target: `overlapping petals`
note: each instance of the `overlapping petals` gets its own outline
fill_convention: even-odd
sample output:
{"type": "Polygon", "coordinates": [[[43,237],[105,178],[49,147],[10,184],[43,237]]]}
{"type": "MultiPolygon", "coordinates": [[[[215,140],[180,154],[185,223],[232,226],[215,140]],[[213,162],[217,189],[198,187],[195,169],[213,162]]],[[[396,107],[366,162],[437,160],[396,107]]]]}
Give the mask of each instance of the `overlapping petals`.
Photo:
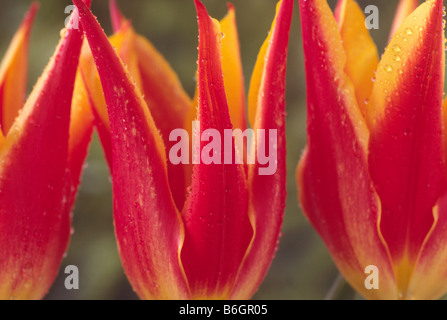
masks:
{"type": "MultiPolygon", "coordinates": [[[[34,4],[14,38],[2,64],[0,75],[0,121],[1,125],[0,138],[0,299],[40,299],[45,295],[57,275],[60,263],[67,249],[71,231],[71,212],[89,139],[85,138],[70,139],[69,132],[78,133],[80,137],[88,134],[91,127],[84,123],[74,122],[70,129],[70,112],[80,49],[82,42],[82,31],[73,29],[65,31],[53,57],[24,105],[26,85],[27,51],[32,21],[38,6],[34,4]]],[[[79,115],[78,111],[73,111],[73,115],[79,115]]]]}
{"type": "Polygon", "coordinates": [[[308,1],[302,0],[300,4],[306,62],[306,73],[308,108],[308,144],[297,171],[300,198],[305,214],[323,238],[338,268],[354,288],[367,298],[439,298],[446,290],[444,254],[442,229],[445,219],[443,209],[446,172],[442,105],[445,60],[444,51],[443,1],[427,1],[413,11],[416,6],[415,1],[401,1],[392,32],[392,38],[379,62],[376,49],[365,27],[363,12],[353,0],[340,0],[334,17],[325,0],[308,1]],[[376,265],[380,272],[380,289],[365,288],[365,268],[369,265],[376,265]]]}
{"type": "MultiPolygon", "coordinates": [[[[250,298],[259,286],[269,267],[277,245],[285,204],[285,169],[284,88],[288,38],[293,4],[291,0],[281,0],[269,37],[260,53],[252,81],[251,96],[251,123],[254,129],[277,129],[277,169],[274,174],[263,176],[258,174],[259,164],[225,164],[222,156],[220,164],[201,163],[176,167],[168,161],[169,148],[173,143],[167,139],[173,129],[182,128],[192,133],[191,120],[200,121],[199,134],[213,128],[223,136],[224,129],[246,128],[243,82],[233,7],[229,5],[229,14],[220,23],[209,16],[205,8],[199,1],[195,1],[198,15],[199,31],[198,86],[196,99],[190,99],[184,94],[176,77],[167,64],[146,40],[136,35],[128,23],[113,5],[112,16],[117,34],[123,33],[121,48],[117,49],[128,68],[123,64],[93,16],[79,0],[73,0],[80,10],[81,23],[85,31],[98,71],[107,107],[108,121],[101,121],[103,129],[109,127],[110,151],[108,156],[113,178],[115,228],[123,266],[132,286],[141,298],[172,299],[206,299],[250,298]]],[[[107,114],[95,103],[96,115],[107,114]]],[[[199,153],[208,146],[201,143],[199,153]]],[[[232,155],[236,152],[233,144],[232,155]]]]}

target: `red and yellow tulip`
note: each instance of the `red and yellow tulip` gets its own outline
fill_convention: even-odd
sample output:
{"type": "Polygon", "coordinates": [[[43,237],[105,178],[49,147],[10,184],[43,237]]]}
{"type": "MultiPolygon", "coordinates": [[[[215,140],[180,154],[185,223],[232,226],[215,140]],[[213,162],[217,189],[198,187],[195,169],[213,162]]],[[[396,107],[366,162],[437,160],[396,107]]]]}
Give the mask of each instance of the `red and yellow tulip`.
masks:
{"type": "MultiPolygon", "coordinates": [[[[31,8],[26,18],[14,37],[0,68],[0,280],[0,299],[40,299],[45,295],[57,275],[59,266],[68,246],[71,229],[71,212],[79,180],[82,164],[85,158],[92,125],[84,119],[85,112],[91,112],[78,103],[79,108],[72,111],[72,118],[77,120],[70,121],[70,113],[80,48],[82,44],[82,31],[73,29],[65,31],[53,57],[25,103],[28,46],[32,22],[38,7],[36,3],[31,8]]],[[[78,93],[74,99],[85,100],[81,90],[82,82],[77,81],[78,93]]]]}
{"type": "Polygon", "coordinates": [[[108,112],[98,108],[101,102],[94,104],[97,121],[103,130],[103,141],[111,141],[105,147],[113,177],[115,231],[121,258],[126,274],[134,289],[141,298],[160,299],[249,299],[258,288],[270,265],[276,249],[285,206],[285,103],[284,94],[286,61],[293,0],[284,0],[279,3],[277,14],[270,33],[261,50],[255,69],[249,95],[249,120],[254,128],[277,129],[277,172],[269,176],[258,175],[259,165],[233,164],[193,164],[192,172],[187,166],[176,168],[169,164],[167,151],[169,132],[178,128],[191,128],[191,120],[197,119],[201,123],[200,132],[212,127],[220,132],[229,128],[246,128],[243,82],[234,14],[234,10],[231,5],[228,16],[220,23],[210,17],[201,2],[195,1],[198,14],[199,31],[198,86],[196,99],[189,98],[183,91],[176,76],[161,56],[147,40],[137,35],[114,8],[114,24],[123,45],[117,49],[128,66],[127,70],[89,10],[78,0],[73,0],[80,12],[81,23],[88,40],[98,71],[108,112]]]}
{"type": "Polygon", "coordinates": [[[380,61],[374,44],[364,24],[365,16],[354,0],[340,0],[334,16],[325,0],[300,1],[305,58],[307,90],[307,146],[297,170],[299,197],[305,214],[325,242],[339,270],[350,284],[367,299],[423,299],[440,298],[447,290],[447,252],[446,135],[443,98],[445,56],[442,0],[427,1],[418,7],[418,1],[401,0],[392,37],[380,61]],[[376,265],[379,271],[379,289],[369,289],[364,286],[367,265],[376,265]]]}

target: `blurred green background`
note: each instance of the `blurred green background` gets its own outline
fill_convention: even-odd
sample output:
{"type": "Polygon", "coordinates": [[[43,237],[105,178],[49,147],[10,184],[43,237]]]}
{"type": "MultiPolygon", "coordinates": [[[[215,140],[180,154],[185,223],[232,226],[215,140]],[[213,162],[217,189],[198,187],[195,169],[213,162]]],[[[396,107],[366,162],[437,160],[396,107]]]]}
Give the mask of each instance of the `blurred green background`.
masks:
{"type": "MultiPolygon", "coordinates": [[[[338,275],[337,271],[322,241],[302,214],[297,202],[295,178],[295,169],[305,144],[306,126],[305,80],[298,4],[296,0],[290,37],[287,79],[287,165],[288,169],[287,186],[288,198],[280,245],[268,274],[253,299],[324,299],[338,275]]],[[[111,181],[106,163],[96,134],[95,133],[83,175],[82,183],[74,211],[74,232],[67,255],[62,262],[59,276],[45,299],[137,299],[124,274],[118,256],[113,227],[111,181]],[[76,265],[80,273],[80,290],[66,290],[64,286],[64,267],[71,264],[76,265]]],[[[193,96],[195,86],[194,77],[196,69],[198,35],[195,9],[193,0],[118,0],[118,4],[125,15],[130,18],[137,32],[146,36],[167,59],[178,74],[187,92],[193,96]]],[[[270,28],[275,11],[277,0],[232,0],[236,13],[247,89],[258,51],[270,28]]],[[[63,11],[71,2],[67,0],[40,0],[41,6],[33,29],[30,48],[29,83],[30,90],[50,58],[59,39],[59,33],[67,16],[63,11]]],[[[28,0],[2,0],[0,7],[0,54],[4,54],[9,42],[32,1],[28,0]]],[[[380,29],[371,31],[380,52],[384,51],[397,1],[359,0],[362,9],[371,4],[378,5],[380,12],[380,29]]],[[[112,34],[107,0],[93,0],[92,9],[107,34],[112,34]]],[[[226,0],[202,0],[211,16],[220,19],[227,13],[226,0]]],[[[359,298],[346,284],[338,298],[359,298]]],[[[329,0],[331,7],[335,6],[336,0],[329,0]]]]}

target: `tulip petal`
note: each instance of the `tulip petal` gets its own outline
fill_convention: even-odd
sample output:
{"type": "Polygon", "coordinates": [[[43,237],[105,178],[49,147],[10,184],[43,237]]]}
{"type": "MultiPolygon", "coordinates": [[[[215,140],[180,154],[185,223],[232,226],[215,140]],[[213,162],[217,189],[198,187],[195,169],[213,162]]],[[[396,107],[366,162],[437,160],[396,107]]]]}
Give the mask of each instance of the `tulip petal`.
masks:
{"type": "MultiPolygon", "coordinates": [[[[121,58],[125,63],[137,86],[142,92],[157,127],[161,134],[165,147],[169,150],[176,142],[169,139],[172,130],[184,127],[185,120],[192,104],[191,100],[184,90],[177,76],[168,63],[149,41],[136,33],[118,9],[115,1],[110,2],[114,28],[118,30],[109,40],[117,50],[121,58]],[[171,115],[166,118],[166,114],[171,115]]],[[[100,95],[101,90],[90,90],[95,101],[94,106],[94,113],[98,115],[96,124],[106,156],[110,163],[111,154],[110,131],[105,103],[100,95]]],[[[180,164],[175,165],[169,161],[168,166],[168,175],[171,189],[177,208],[182,210],[186,197],[186,165],[180,164]]],[[[88,82],[97,88],[100,86],[96,70],[91,68],[87,60],[82,68],[88,82]]]]}
{"type": "Polygon", "coordinates": [[[125,17],[122,14],[118,7],[116,0],[110,0],[109,3],[109,7],[111,18],[112,25],[114,33],[117,33],[127,21],[125,17]]]}
{"type": "MultiPolygon", "coordinates": [[[[108,117],[106,104],[101,83],[88,43],[85,43],[82,49],[79,66],[86,91],[87,91],[88,98],[94,118],[95,126],[98,132],[105,156],[109,166],[109,169],[112,170],[112,150],[110,128],[109,117],[108,117]]],[[[110,43],[116,48],[119,53],[123,52],[126,53],[135,51],[128,47],[132,47],[130,25],[127,26],[121,29],[109,39],[110,43]]],[[[138,73],[134,78],[140,83],[138,73]]],[[[133,61],[130,53],[126,58],[133,61]]],[[[132,62],[130,66],[134,65],[132,62]]]]}
{"type": "Polygon", "coordinates": [[[434,219],[433,226],[425,240],[420,253],[408,287],[406,297],[410,299],[438,299],[444,295],[447,290],[447,285],[444,280],[447,275],[447,247],[445,244],[447,240],[446,234],[447,222],[447,193],[444,192],[433,211],[434,219]]]}
{"type": "Polygon", "coordinates": [[[170,193],[167,176],[166,161],[164,146],[147,106],[138,89],[134,85],[130,76],[92,14],[79,0],[73,0],[80,13],[81,23],[90,45],[101,80],[109,116],[111,128],[115,230],[118,241],[118,246],[124,269],[134,289],[141,298],[174,299],[182,299],[190,297],[179,257],[184,234],[180,217],[170,193]]]}
{"type": "MultiPolygon", "coordinates": [[[[191,190],[183,211],[183,218],[185,226],[185,240],[181,256],[193,298],[198,299],[227,299],[231,293],[238,270],[252,236],[252,229],[247,215],[248,199],[248,193],[243,164],[224,164],[223,152],[217,152],[219,159],[218,163],[205,164],[203,155],[200,164],[195,165],[193,172],[191,190]]],[[[198,82],[199,96],[198,121],[200,121],[200,134],[203,139],[207,130],[215,130],[219,136],[212,136],[212,141],[221,145],[222,151],[226,146],[224,131],[232,128],[225,94],[224,81],[222,75],[220,42],[221,34],[219,23],[215,20],[210,18],[203,4],[196,0],[199,28],[199,60],[198,82]]],[[[202,155],[205,150],[203,140],[199,148],[202,155]]],[[[235,144],[231,143],[233,155],[235,144]]]]}
{"type": "Polygon", "coordinates": [[[69,140],[68,163],[68,167],[71,174],[70,187],[72,194],[71,198],[74,204],[75,197],[80,181],[83,165],[86,158],[89,144],[90,144],[93,130],[93,116],[91,112],[91,107],[89,97],[80,72],[78,71],[75,82],[70,120],[69,140]]]}
{"type": "Polygon", "coordinates": [[[251,126],[253,127],[255,123],[255,119],[257,110],[259,95],[259,91],[261,87],[262,80],[262,76],[265,68],[265,57],[266,57],[269,45],[269,41],[272,34],[270,32],[266,40],[261,47],[255,65],[250,82],[247,105],[248,103],[248,119],[251,126]]]}
{"type": "Polygon", "coordinates": [[[344,48],[346,53],[347,59],[345,71],[353,83],[357,99],[358,105],[363,115],[366,113],[366,103],[370,96],[373,86],[373,78],[379,62],[378,54],[376,46],[370,35],[368,30],[365,26],[365,17],[359,5],[353,0],[340,0],[335,13],[335,17],[339,26],[344,48]]]}
{"type": "Polygon", "coordinates": [[[0,237],[0,243],[4,244],[0,253],[0,298],[39,299],[46,293],[56,276],[63,256],[67,248],[70,234],[70,206],[69,193],[66,188],[69,125],[70,117],[70,109],[79,53],[82,42],[82,33],[78,30],[73,29],[66,32],[54,55],[10,130],[0,150],[0,237]]]}
{"type": "Polygon", "coordinates": [[[390,42],[395,33],[402,23],[419,5],[420,0],[400,0],[400,1],[396,10],[396,12],[391,29],[389,38],[390,42]]]}
{"type": "Polygon", "coordinates": [[[24,103],[26,95],[28,56],[29,41],[32,24],[39,7],[39,3],[34,3],[30,8],[20,27],[16,33],[7,51],[0,67],[0,131],[5,137],[8,132],[24,103]]]}
{"type": "MultiPolygon", "coordinates": [[[[425,239],[419,254],[415,268],[408,287],[408,296],[418,299],[437,299],[444,295],[447,290],[447,283],[441,279],[446,279],[447,273],[447,242],[446,234],[447,224],[447,192],[444,190],[437,203],[437,205],[433,210],[434,222],[432,227],[425,239]]],[[[444,163],[447,163],[447,133],[444,125],[443,131],[444,163]]],[[[446,124],[447,114],[447,98],[443,100],[442,115],[442,123],[446,124]]]]}
{"type": "Polygon", "coordinates": [[[397,292],[393,272],[386,246],[378,228],[381,217],[380,203],[371,181],[367,162],[368,130],[358,107],[351,81],[345,73],[346,57],[338,27],[327,2],[323,0],[308,1],[300,0],[300,5],[306,73],[308,117],[307,124],[308,135],[307,148],[299,164],[297,171],[297,180],[299,191],[299,198],[305,214],[323,239],[340,271],[346,279],[359,293],[368,298],[396,298],[397,292]],[[376,290],[366,290],[364,283],[366,277],[365,268],[370,265],[376,265],[380,271],[380,288],[376,290]]]}
{"type": "Polygon", "coordinates": [[[380,62],[373,91],[367,109],[367,120],[371,132],[369,148],[369,158],[370,172],[382,204],[381,230],[390,250],[401,295],[406,296],[407,284],[422,244],[433,224],[433,210],[445,182],[443,158],[442,114],[442,101],[444,81],[444,66],[443,5],[441,0],[427,1],[408,17],[396,32],[380,62]]]}
{"type": "Polygon", "coordinates": [[[258,81],[252,81],[250,85],[259,85],[259,89],[250,87],[251,92],[258,92],[256,111],[253,123],[257,142],[252,144],[251,151],[259,156],[260,152],[264,154],[271,153],[269,166],[274,164],[275,168],[265,175],[259,172],[266,169],[265,164],[261,164],[259,160],[253,165],[248,165],[248,181],[250,192],[249,217],[254,230],[254,235],[246,255],[234,290],[232,294],[232,299],[247,299],[253,295],[266,275],[277,249],[284,212],[286,197],[286,172],[285,107],[285,85],[289,34],[293,9],[293,0],[283,0],[278,2],[275,17],[270,32],[262,47],[254,73],[253,77],[256,77],[259,59],[264,61],[258,81]],[[265,130],[265,140],[260,144],[257,136],[260,129],[265,130]],[[271,140],[273,129],[276,133],[277,141],[271,140]],[[272,142],[274,151],[270,151],[272,142]]]}
{"type": "Polygon", "coordinates": [[[220,25],[223,37],[222,42],[222,67],[224,78],[225,90],[229,108],[230,118],[234,128],[238,128],[244,131],[247,126],[245,100],[245,89],[242,65],[241,60],[238,34],[237,29],[234,5],[228,4],[228,14],[220,21],[220,25]]]}
{"type": "MultiPolygon", "coordinates": [[[[136,35],[134,46],[139,68],[142,86],[141,88],[157,127],[160,131],[167,150],[177,143],[176,141],[170,141],[169,137],[171,132],[176,129],[184,128],[185,120],[192,105],[191,99],[184,90],[177,76],[168,63],[158,51],[153,46],[148,40],[141,36],[136,35]]],[[[172,193],[178,209],[182,210],[186,197],[186,188],[185,165],[181,164],[175,165],[168,161],[168,175],[172,193]]]]}

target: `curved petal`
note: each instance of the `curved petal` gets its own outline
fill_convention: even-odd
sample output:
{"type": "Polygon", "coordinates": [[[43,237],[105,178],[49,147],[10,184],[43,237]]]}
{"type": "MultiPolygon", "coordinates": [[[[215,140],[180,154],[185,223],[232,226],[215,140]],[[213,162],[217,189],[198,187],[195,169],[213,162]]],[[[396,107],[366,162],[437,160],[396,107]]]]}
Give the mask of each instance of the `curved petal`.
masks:
{"type": "Polygon", "coordinates": [[[189,294],[179,257],[184,235],[181,220],[170,193],[167,176],[166,161],[164,146],[147,106],[139,91],[134,85],[128,73],[99,25],[89,10],[78,0],[74,0],[75,5],[79,8],[82,26],[89,42],[101,80],[107,105],[111,128],[115,230],[120,254],[124,269],[134,289],[141,298],[172,299],[188,298],[189,294]]]}
{"type": "Polygon", "coordinates": [[[202,139],[199,149],[202,160],[194,166],[191,189],[183,213],[183,218],[185,226],[185,240],[181,256],[191,291],[192,298],[199,299],[228,299],[234,284],[238,270],[252,236],[252,229],[247,215],[248,199],[248,194],[243,164],[225,164],[223,154],[229,144],[234,155],[233,137],[229,142],[225,137],[224,130],[232,130],[225,92],[222,74],[220,45],[221,33],[218,22],[210,18],[203,4],[196,0],[199,28],[199,55],[198,88],[199,92],[198,119],[200,123],[199,133],[202,139]],[[204,138],[210,130],[216,132],[210,143],[221,145],[221,150],[212,149],[219,159],[207,165],[204,161],[204,138]]]}
{"type": "MultiPolygon", "coordinates": [[[[444,295],[447,290],[447,284],[445,280],[447,276],[447,244],[447,234],[445,231],[447,228],[447,192],[445,189],[438,201],[436,206],[433,210],[434,221],[433,225],[424,241],[424,243],[418,257],[417,262],[408,287],[408,295],[416,299],[437,299],[444,295]]],[[[447,133],[445,124],[447,119],[447,97],[443,102],[442,112],[443,136],[444,163],[447,163],[446,159],[447,155],[447,133]]]]}
{"type": "Polygon", "coordinates": [[[82,34],[79,30],[71,29],[66,32],[54,55],[10,130],[0,150],[0,237],[0,298],[38,299],[43,297],[56,277],[60,263],[68,245],[70,234],[70,190],[66,189],[69,126],[70,116],[70,109],[79,53],[82,43],[82,34]]]}
{"type": "Polygon", "coordinates": [[[369,162],[371,175],[376,189],[382,203],[382,213],[381,230],[390,250],[401,295],[406,297],[407,284],[422,244],[434,222],[432,211],[439,197],[445,181],[444,173],[442,123],[442,102],[444,82],[444,67],[443,4],[441,0],[426,2],[410,15],[396,32],[380,62],[373,91],[367,109],[367,119],[371,133],[369,148],[369,162]]]}
{"type": "Polygon", "coordinates": [[[125,25],[127,21],[125,17],[122,14],[118,7],[116,0],[109,0],[109,7],[112,25],[114,33],[116,33],[125,25]]]}
{"type": "Polygon", "coordinates": [[[397,7],[396,12],[391,29],[389,39],[390,42],[392,38],[393,37],[397,30],[403,22],[419,5],[420,1],[418,0],[400,0],[400,1],[397,7]]]}
{"type": "Polygon", "coordinates": [[[353,0],[340,0],[335,13],[335,17],[340,28],[340,32],[347,58],[345,72],[349,77],[353,83],[358,105],[363,115],[366,113],[366,103],[370,96],[373,86],[373,78],[377,68],[379,60],[376,46],[370,35],[368,30],[365,26],[365,17],[359,5],[353,0]]]}
{"type": "Polygon", "coordinates": [[[255,292],[264,278],[270,266],[277,248],[284,213],[286,197],[286,173],[285,108],[285,85],[289,34],[293,9],[293,0],[284,0],[278,2],[276,15],[269,34],[265,43],[266,47],[265,56],[259,55],[258,59],[263,59],[264,63],[258,88],[250,89],[258,93],[256,112],[254,123],[256,142],[252,144],[252,152],[257,154],[258,159],[255,164],[248,167],[248,181],[250,192],[249,216],[254,230],[254,235],[240,271],[237,282],[232,294],[233,299],[245,299],[251,297],[255,292]],[[268,168],[260,162],[259,154],[269,154],[268,168]],[[259,130],[264,130],[265,138],[258,138],[262,135],[259,130]],[[273,130],[277,135],[274,141],[273,130]]]}
{"type": "Polygon", "coordinates": [[[341,273],[354,288],[365,297],[375,299],[390,299],[397,298],[397,289],[386,246],[378,228],[381,217],[380,202],[374,190],[368,168],[368,129],[357,105],[353,85],[345,73],[346,57],[338,27],[327,2],[323,0],[308,1],[300,0],[300,6],[304,46],[307,90],[307,108],[308,112],[307,129],[308,135],[307,148],[298,166],[297,175],[300,202],[307,217],[323,239],[341,273]],[[378,290],[366,290],[364,283],[366,276],[364,272],[367,265],[376,265],[380,271],[380,286],[378,290]]]}
{"type": "MultiPolygon", "coordinates": [[[[164,58],[153,46],[148,40],[141,36],[136,35],[134,47],[141,79],[141,88],[157,127],[160,132],[167,150],[169,150],[176,142],[170,141],[169,138],[171,132],[176,129],[183,129],[185,120],[192,105],[191,99],[184,90],[180,82],[178,77],[164,58]]],[[[168,161],[168,173],[171,190],[176,204],[179,211],[183,208],[186,197],[186,188],[185,165],[181,164],[175,165],[168,161]]]]}
{"type": "MultiPolygon", "coordinates": [[[[184,123],[192,104],[192,101],[183,88],[178,77],[164,58],[146,38],[136,34],[131,26],[125,35],[125,39],[128,43],[119,51],[121,57],[126,63],[138,86],[141,90],[152,115],[155,123],[162,137],[167,150],[169,150],[176,142],[170,141],[169,137],[171,132],[176,129],[180,129],[184,128],[184,123]]],[[[172,194],[178,209],[182,210],[186,197],[186,165],[182,164],[175,165],[168,161],[168,175],[172,194]]],[[[112,14],[116,20],[121,19],[121,26],[126,22],[125,18],[119,11],[118,7],[112,1],[112,14]]]]}
{"type": "MultiPolygon", "coordinates": [[[[143,94],[155,123],[162,137],[168,151],[176,142],[170,141],[169,137],[172,130],[184,128],[185,120],[192,104],[191,100],[184,90],[177,76],[164,58],[147,39],[137,34],[118,9],[115,1],[110,2],[114,27],[119,24],[120,26],[110,40],[124,62],[137,86],[143,94]]],[[[168,174],[171,191],[178,209],[182,210],[186,197],[186,165],[180,164],[175,165],[168,162],[168,174]]],[[[110,131],[106,108],[102,97],[93,97],[96,102],[94,104],[95,108],[94,112],[98,115],[97,127],[107,158],[111,159],[110,131]]],[[[92,96],[98,95],[99,80],[94,69],[87,63],[82,69],[88,82],[93,84],[96,90],[90,90],[92,96]]]]}
{"type": "MultiPolygon", "coordinates": [[[[112,150],[110,128],[109,117],[108,117],[106,104],[100,79],[96,69],[94,60],[87,42],[86,42],[82,48],[79,66],[80,73],[82,78],[87,95],[88,101],[91,107],[91,111],[94,116],[94,123],[99,135],[99,136],[108,165],[110,170],[112,170],[112,150]]],[[[131,44],[129,33],[130,24],[122,28],[108,40],[116,48],[118,52],[124,51],[127,52],[133,52],[134,51],[128,48],[131,44]]],[[[138,80],[139,79],[136,75],[134,78],[138,80]]]]}
{"type": "Polygon", "coordinates": [[[433,211],[434,218],[434,222],[433,226],[425,240],[421,250],[415,267],[410,280],[407,291],[407,298],[416,299],[440,299],[447,291],[447,284],[445,280],[447,276],[447,246],[445,245],[447,242],[446,232],[447,224],[447,193],[444,192],[433,211]]]}
{"type": "Polygon", "coordinates": [[[71,178],[68,182],[70,184],[69,187],[72,192],[71,200],[73,206],[77,190],[79,185],[83,167],[87,154],[93,131],[93,114],[92,116],[90,101],[82,79],[81,73],[78,71],[75,82],[70,119],[69,139],[68,162],[68,167],[70,172],[71,178]]]}
{"type": "Polygon", "coordinates": [[[265,59],[268,50],[270,38],[272,34],[271,31],[267,37],[260,49],[250,81],[250,83],[247,100],[248,110],[248,118],[249,122],[252,127],[255,125],[255,121],[258,103],[259,95],[259,91],[261,87],[262,80],[262,76],[265,68],[265,59]]]}
{"type": "Polygon", "coordinates": [[[221,31],[223,36],[222,43],[222,66],[225,89],[231,121],[234,128],[238,128],[244,131],[247,127],[245,100],[245,87],[240,52],[239,39],[237,30],[235,10],[232,4],[228,4],[228,13],[220,22],[221,31]]]}
{"type": "Polygon", "coordinates": [[[2,62],[0,66],[0,136],[5,137],[23,105],[25,101],[27,80],[28,54],[29,41],[32,24],[39,7],[39,3],[33,3],[29,10],[20,27],[14,36],[2,62]]]}

